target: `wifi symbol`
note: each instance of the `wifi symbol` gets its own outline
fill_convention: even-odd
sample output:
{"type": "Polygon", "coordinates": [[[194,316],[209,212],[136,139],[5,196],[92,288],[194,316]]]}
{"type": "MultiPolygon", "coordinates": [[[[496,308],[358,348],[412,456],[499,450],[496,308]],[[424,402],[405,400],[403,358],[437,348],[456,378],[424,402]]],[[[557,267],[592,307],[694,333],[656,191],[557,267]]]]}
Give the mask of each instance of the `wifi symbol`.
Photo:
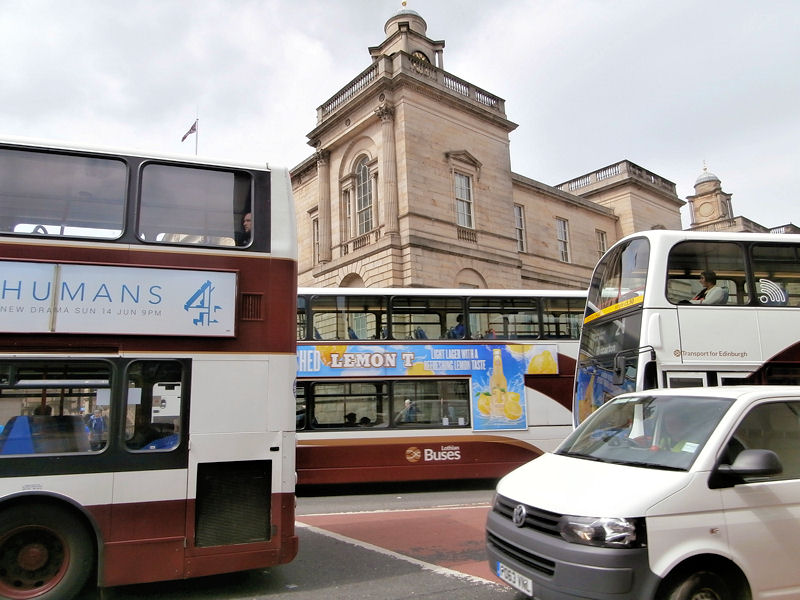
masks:
{"type": "Polygon", "coordinates": [[[783,305],[788,301],[785,293],[781,286],[770,280],[766,279],[759,279],[760,289],[759,302],[763,304],[776,304],[783,305]]]}

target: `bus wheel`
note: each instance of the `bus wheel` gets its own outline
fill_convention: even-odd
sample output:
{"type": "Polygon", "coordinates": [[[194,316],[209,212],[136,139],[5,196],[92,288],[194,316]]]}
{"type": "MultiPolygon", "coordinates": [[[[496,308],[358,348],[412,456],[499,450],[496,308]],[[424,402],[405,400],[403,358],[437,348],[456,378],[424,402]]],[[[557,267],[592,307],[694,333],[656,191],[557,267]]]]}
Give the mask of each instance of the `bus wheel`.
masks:
{"type": "Polygon", "coordinates": [[[669,588],[664,596],[668,600],[733,600],[733,596],[723,578],[713,571],[698,571],[681,580],[677,581],[673,586],[669,588]]]}
{"type": "Polygon", "coordinates": [[[69,600],[78,594],[87,580],[93,565],[93,545],[88,531],[67,511],[60,507],[37,505],[25,506],[19,505],[0,512],[0,597],[15,600],[69,600]]]}

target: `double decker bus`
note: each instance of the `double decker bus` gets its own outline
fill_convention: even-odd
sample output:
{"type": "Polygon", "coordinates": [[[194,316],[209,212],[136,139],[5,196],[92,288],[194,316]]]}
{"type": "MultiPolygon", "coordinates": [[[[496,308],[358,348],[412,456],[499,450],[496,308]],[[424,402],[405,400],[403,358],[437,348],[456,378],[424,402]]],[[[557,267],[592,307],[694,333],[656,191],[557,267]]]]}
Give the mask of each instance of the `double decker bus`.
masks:
{"type": "Polygon", "coordinates": [[[290,319],[296,307],[296,233],[290,184],[286,170],[18,141],[0,141],[0,532],[0,598],[66,600],[75,596],[95,570],[99,587],[187,578],[290,562],[298,550],[294,522],[295,435],[292,408],[296,342],[290,319]]]}
{"type": "Polygon", "coordinates": [[[585,292],[466,289],[301,288],[298,292],[297,472],[299,484],[328,484],[449,479],[494,478],[556,446],[572,428],[571,401],[580,325],[585,307],[585,292]]]}
{"type": "Polygon", "coordinates": [[[800,384],[800,236],[793,234],[770,234],[670,231],[648,231],[623,238],[607,251],[595,268],[589,289],[575,383],[574,412],[577,423],[608,399],[622,392],[654,388],[751,384],[800,384]]]}

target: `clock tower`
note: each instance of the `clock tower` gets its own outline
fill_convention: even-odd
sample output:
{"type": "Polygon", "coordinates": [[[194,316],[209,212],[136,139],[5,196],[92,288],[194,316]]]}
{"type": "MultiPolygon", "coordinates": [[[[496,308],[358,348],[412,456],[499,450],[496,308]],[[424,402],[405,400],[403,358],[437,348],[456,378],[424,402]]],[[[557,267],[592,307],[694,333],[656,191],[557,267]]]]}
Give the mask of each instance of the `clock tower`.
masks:
{"type": "Polygon", "coordinates": [[[733,218],[731,199],[732,195],[722,191],[720,179],[704,167],[703,173],[697,178],[694,186],[696,195],[686,197],[690,207],[691,224],[689,228],[697,228],[716,221],[728,220],[733,218]]]}

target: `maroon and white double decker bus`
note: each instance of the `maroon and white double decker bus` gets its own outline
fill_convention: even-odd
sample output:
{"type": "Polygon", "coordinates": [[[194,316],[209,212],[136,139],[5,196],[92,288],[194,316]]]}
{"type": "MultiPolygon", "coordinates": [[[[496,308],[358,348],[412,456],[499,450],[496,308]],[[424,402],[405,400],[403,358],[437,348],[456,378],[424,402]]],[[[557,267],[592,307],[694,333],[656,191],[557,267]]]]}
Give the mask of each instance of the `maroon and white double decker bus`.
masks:
{"type": "Polygon", "coordinates": [[[289,562],[298,551],[294,525],[295,427],[292,402],[295,373],[296,229],[290,184],[286,170],[18,141],[0,141],[0,598],[62,600],[74,597],[94,572],[100,587],[208,575],[289,562]]]}

